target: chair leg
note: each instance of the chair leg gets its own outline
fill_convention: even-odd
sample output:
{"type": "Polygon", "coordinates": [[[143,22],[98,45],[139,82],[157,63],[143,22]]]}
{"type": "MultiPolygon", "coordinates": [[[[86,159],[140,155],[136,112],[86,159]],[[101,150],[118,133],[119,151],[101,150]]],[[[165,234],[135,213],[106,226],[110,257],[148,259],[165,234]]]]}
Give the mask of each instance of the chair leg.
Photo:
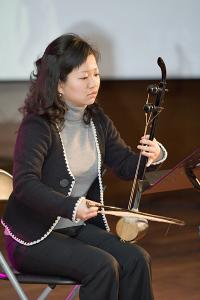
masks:
{"type": "Polygon", "coordinates": [[[46,299],[50,292],[54,289],[56,285],[51,285],[53,286],[49,285],[50,286],[46,287],[39,297],[38,296],[37,300],[42,300],[46,299]]]}
{"type": "Polygon", "coordinates": [[[80,285],[75,285],[71,290],[66,299],[64,300],[73,300],[75,298],[79,291],[80,287],[80,285]]]}
{"type": "Polygon", "coordinates": [[[21,300],[28,300],[28,298],[25,294],[18,282],[14,274],[4,258],[1,252],[0,253],[0,264],[2,267],[4,271],[8,277],[10,281],[18,295],[21,300]]]}

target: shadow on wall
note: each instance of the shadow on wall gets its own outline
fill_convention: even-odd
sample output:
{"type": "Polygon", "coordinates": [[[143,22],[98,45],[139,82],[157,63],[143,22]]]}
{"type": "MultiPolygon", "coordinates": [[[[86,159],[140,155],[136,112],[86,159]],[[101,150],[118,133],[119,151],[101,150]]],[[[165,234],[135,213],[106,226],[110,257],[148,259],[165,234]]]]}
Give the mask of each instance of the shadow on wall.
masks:
{"type": "Polygon", "coordinates": [[[113,49],[114,46],[111,41],[111,37],[109,37],[108,33],[101,28],[95,24],[87,21],[82,21],[82,22],[74,24],[74,25],[67,28],[66,27],[66,32],[76,33],[85,39],[95,48],[100,52],[100,59],[99,63],[100,73],[104,74],[103,75],[103,78],[108,78],[109,74],[115,74],[115,68],[114,53],[113,49]]]}

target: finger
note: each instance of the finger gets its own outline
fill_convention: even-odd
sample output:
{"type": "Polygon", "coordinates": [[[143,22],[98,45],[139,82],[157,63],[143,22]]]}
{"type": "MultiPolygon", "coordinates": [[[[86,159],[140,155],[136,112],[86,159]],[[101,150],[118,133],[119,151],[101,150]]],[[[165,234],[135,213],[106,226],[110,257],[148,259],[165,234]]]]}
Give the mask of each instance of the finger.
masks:
{"type": "Polygon", "coordinates": [[[157,143],[157,142],[150,140],[146,139],[142,139],[138,142],[140,142],[140,144],[147,145],[155,145],[156,147],[157,143]]]}
{"type": "Polygon", "coordinates": [[[157,152],[156,151],[155,147],[144,145],[139,145],[136,147],[140,150],[145,151],[151,153],[157,152]]]}
{"type": "Polygon", "coordinates": [[[89,208],[88,213],[98,212],[99,208],[97,207],[90,207],[90,210],[89,208]]]}
{"type": "Polygon", "coordinates": [[[90,200],[87,199],[86,202],[86,206],[89,208],[93,206],[100,206],[100,203],[90,200]]]}
{"type": "Polygon", "coordinates": [[[148,146],[153,144],[150,142],[152,141],[148,140],[144,139],[146,140],[141,140],[139,141],[139,145],[147,146],[146,145],[148,146]]]}
{"type": "Polygon", "coordinates": [[[154,159],[149,158],[147,163],[146,166],[148,167],[152,164],[153,160],[154,159]]]}
{"type": "Polygon", "coordinates": [[[141,153],[142,155],[152,159],[155,159],[153,158],[152,157],[152,153],[147,153],[149,152],[142,151],[141,153]]]}
{"type": "Polygon", "coordinates": [[[88,213],[87,217],[92,217],[97,216],[98,212],[99,211],[94,211],[96,212],[92,212],[88,213]]]}
{"type": "Polygon", "coordinates": [[[88,200],[87,199],[85,203],[87,208],[90,208],[90,201],[88,200]]]}
{"type": "Polygon", "coordinates": [[[98,206],[102,205],[98,202],[92,201],[90,200],[91,205],[98,206]]]}
{"type": "Polygon", "coordinates": [[[151,141],[157,142],[156,138],[152,138],[154,139],[150,140],[150,135],[145,135],[141,137],[141,140],[145,139],[151,141]]]}
{"type": "Polygon", "coordinates": [[[97,210],[96,212],[92,212],[87,214],[84,219],[85,221],[93,217],[96,217],[98,213],[97,210]]]}
{"type": "Polygon", "coordinates": [[[142,135],[141,139],[146,138],[144,139],[149,139],[150,137],[150,135],[148,134],[143,136],[142,135]]]}
{"type": "Polygon", "coordinates": [[[141,137],[141,139],[139,139],[143,141],[144,139],[146,142],[150,141],[148,142],[152,142],[157,144],[158,143],[156,139],[154,138],[150,140],[149,137],[149,135],[148,135],[141,137]]]}

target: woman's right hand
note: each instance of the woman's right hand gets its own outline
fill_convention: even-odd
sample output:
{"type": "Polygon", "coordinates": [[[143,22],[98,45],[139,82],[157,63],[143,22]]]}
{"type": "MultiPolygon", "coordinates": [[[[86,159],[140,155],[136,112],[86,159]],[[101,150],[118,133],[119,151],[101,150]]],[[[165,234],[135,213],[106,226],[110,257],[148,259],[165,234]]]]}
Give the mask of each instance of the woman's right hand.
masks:
{"type": "Polygon", "coordinates": [[[85,221],[93,217],[96,217],[98,212],[99,207],[88,207],[87,203],[88,201],[91,205],[94,204],[99,205],[99,203],[94,201],[83,198],[79,205],[78,206],[76,214],[76,219],[80,219],[84,221],[85,221]]]}

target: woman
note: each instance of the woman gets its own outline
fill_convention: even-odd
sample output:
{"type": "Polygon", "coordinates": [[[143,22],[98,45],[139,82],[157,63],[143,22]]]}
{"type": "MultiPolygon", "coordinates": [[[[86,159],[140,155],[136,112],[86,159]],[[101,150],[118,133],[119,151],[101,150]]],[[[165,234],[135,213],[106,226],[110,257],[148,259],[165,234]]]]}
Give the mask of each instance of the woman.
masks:
{"type": "MultiPolygon", "coordinates": [[[[61,36],[52,42],[46,49],[43,56],[36,63],[36,70],[31,87],[23,108],[24,117],[19,130],[15,147],[13,176],[14,182],[14,188],[9,200],[2,223],[5,227],[5,237],[8,254],[12,264],[19,271],[28,273],[69,276],[81,282],[80,300],[99,299],[113,300],[118,299],[139,299],[144,300],[153,299],[151,284],[150,260],[148,254],[139,246],[121,242],[117,236],[109,232],[109,228],[105,215],[97,214],[98,207],[88,207],[87,202],[94,203],[103,203],[102,173],[104,165],[111,168],[117,175],[124,179],[133,179],[138,157],[122,140],[112,122],[98,106],[95,102],[100,83],[99,72],[97,63],[98,53],[85,41],[75,34],[67,34],[61,36]]],[[[147,137],[143,137],[138,146],[144,156],[148,157],[148,166],[153,163],[157,164],[164,160],[162,148],[156,140],[150,141],[147,137]]]]}

